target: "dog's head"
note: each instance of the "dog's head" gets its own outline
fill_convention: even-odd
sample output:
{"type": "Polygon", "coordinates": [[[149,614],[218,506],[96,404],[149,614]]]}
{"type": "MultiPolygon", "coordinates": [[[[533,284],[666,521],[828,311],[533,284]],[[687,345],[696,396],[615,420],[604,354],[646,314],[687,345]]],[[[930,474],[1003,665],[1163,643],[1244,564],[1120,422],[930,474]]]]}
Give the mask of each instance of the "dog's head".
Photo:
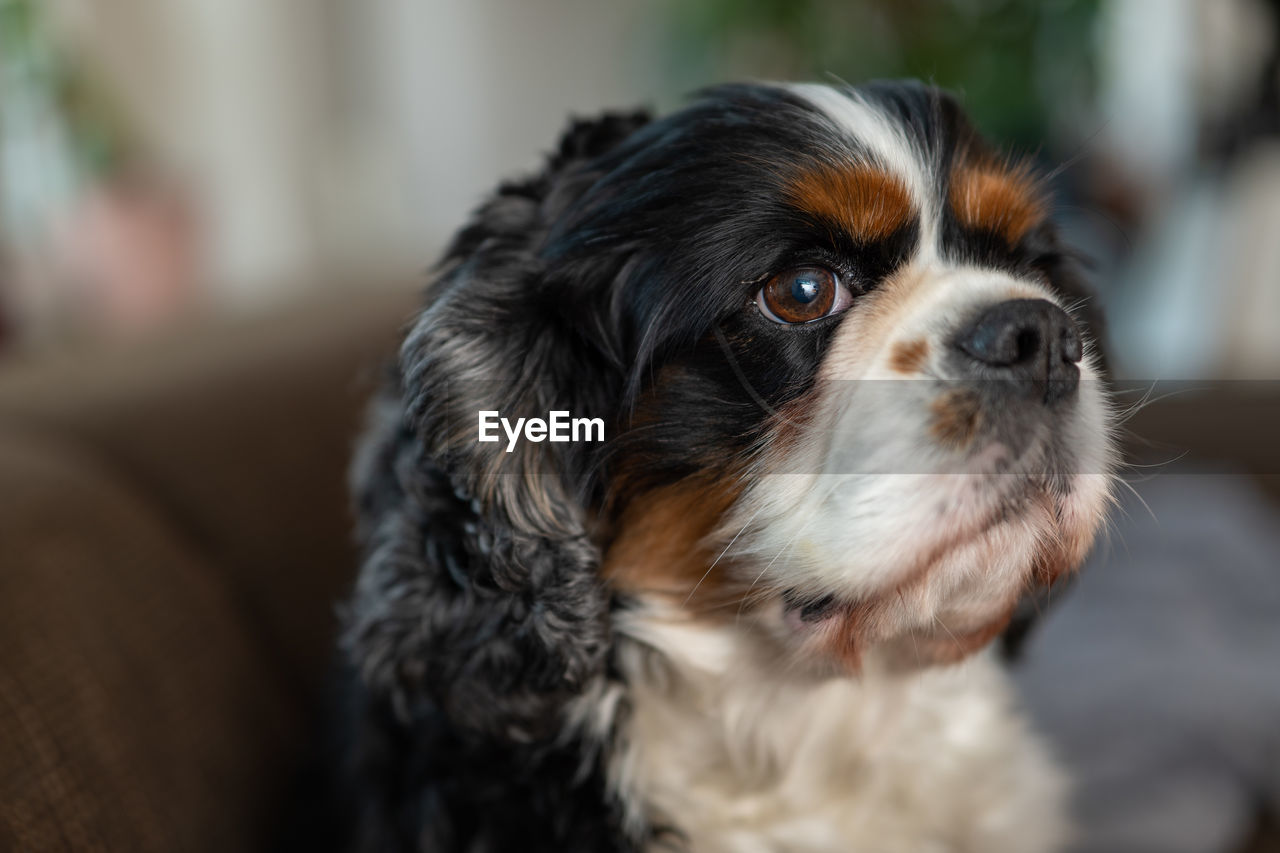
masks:
{"type": "Polygon", "coordinates": [[[347,637],[368,679],[403,697],[423,692],[451,713],[526,737],[605,665],[611,602],[659,597],[701,622],[732,624],[790,662],[855,669],[867,655],[907,666],[959,659],[1000,633],[1021,593],[1076,566],[1090,546],[1107,501],[1112,454],[1107,414],[1074,265],[1059,241],[1042,187],[1030,169],[997,154],[976,135],[953,100],[932,88],[897,83],[854,88],[749,85],[718,88],[664,120],[622,115],[573,126],[542,176],[502,187],[455,240],[402,349],[398,385],[358,469],[367,559],[347,637]],[[480,411],[496,411],[510,422],[558,411],[606,421],[604,442],[478,441],[480,411]]]}

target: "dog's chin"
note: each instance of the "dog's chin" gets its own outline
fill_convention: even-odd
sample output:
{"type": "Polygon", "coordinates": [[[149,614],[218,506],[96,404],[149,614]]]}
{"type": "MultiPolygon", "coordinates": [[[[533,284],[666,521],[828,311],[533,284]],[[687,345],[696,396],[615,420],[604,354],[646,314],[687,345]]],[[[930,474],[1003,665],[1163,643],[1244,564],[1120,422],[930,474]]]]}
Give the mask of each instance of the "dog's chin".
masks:
{"type": "MultiPolygon", "coordinates": [[[[876,571],[885,580],[872,589],[851,585],[842,591],[838,584],[815,583],[812,573],[801,573],[790,586],[785,577],[772,578],[773,591],[758,611],[760,623],[789,666],[819,673],[861,673],[872,667],[882,671],[902,672],[959,662],[988,645],[1008,625],[1018,600],[1035,586],[1050,583],[1082,562],[1101,519],[1108,489],[1105,475],[1052,476],[1029,474],[973,475],[979,499],[959,505],[932,519],[929,531],[904,528],[885,532],[885,551],[899,554],[896,564],[876,571]],[[918,543],[919,548],[902,548],[903,543],[918,543]]],[[[857,573],[858,566],[848,566],[845,573],[857,573]]]]}

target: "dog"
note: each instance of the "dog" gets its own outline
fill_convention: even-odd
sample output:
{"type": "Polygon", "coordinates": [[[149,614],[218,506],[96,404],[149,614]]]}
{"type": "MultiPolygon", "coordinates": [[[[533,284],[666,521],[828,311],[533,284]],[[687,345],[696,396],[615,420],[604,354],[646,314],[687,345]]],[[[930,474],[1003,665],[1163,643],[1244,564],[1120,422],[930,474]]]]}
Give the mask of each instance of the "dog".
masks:
{"type": "Polygon", "coordinates": [[[1067,838],[1064,779],[1019,714],[993,646],[1023,596],[1073,571],[1089,549],[1109,505],[1115,450],[1081,265],[1056,231],[1044,185],[1032,168],[986,144],[949,94],[914,82],[880,82],[859,86],[744,84],[713,87],[665,118],[626,112],[573,122],[539,174],[500,186],[451,241],[402,344],[393,377],[375,401],[352,469],[362,565],[345,617],[358,849],[384,851],[1046,851],[1067,838]],[[567,439],[569,419],[602,420],[603,434],[567,439]]]}

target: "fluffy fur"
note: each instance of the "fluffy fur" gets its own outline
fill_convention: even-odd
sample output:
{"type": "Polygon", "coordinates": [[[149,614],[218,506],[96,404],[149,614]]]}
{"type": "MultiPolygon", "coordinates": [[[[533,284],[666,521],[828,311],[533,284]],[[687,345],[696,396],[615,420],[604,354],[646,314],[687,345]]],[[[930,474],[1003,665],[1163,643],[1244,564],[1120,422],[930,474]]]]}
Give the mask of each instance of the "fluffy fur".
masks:
{"type": "Polygon", "coordinates": [[[592,851],[1052,850],[1064,837],[1059,776],[1015,711],[988,643],[1005,629],[1021,596],[1071,570],[1088,550],[1108,497],[1112,454],[1106,405],[1082,316],[1068,317],[1084,292],[1033,173],[985,145],[946,94],[911,83],[849,87],[756,85],[719,87],[660,121],[635,113],[573,124],[540,176],[502,186],[453,241],[404,340],[395,376],[376,405],[354,468],[363,564],[347,617],[343,651],[351,665],[359,850],[592,851]],[[477,411],[536,418],[556,409],[607,420],[605,443],[478,443],[477,411]]]}

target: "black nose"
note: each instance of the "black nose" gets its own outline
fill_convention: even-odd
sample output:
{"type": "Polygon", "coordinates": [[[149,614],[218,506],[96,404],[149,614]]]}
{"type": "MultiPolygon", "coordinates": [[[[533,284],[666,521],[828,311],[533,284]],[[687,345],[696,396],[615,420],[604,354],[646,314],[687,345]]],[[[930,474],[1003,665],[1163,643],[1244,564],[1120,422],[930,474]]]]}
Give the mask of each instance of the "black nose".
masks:
{"type": "Polygon", "coordinates": [[[1010,387],[1026,398],[1041,398],[1045,404],[1053,404],[1075,393],[1079,380],[1078,362],[1082,359],[1082,344],[1074,322],[1062,309],[1044,299],[1019,299],[998,303],[981,314],[974,323],[956,337],[955,345],[973,360],[971,371],[980,378],[1008,381],[1010,387]]]}

